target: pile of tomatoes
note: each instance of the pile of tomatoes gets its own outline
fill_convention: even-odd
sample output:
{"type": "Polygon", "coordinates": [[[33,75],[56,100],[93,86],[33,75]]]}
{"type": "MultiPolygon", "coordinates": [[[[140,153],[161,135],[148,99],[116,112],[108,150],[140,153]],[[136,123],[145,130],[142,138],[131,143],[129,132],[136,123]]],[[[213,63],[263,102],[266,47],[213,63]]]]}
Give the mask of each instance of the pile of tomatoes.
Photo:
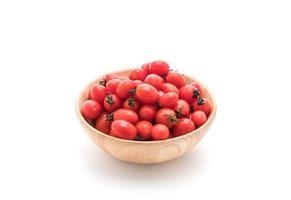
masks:
{"type": "Polygon", "coordinates": [[[81,109],[81,113],[88,122],[98,130],[106,134],[122,139],[143,141],[152,140],[162,140],[183,135],[192,131],[204,124],[211,111],[211,105],[209,100],[204,97],[204,90],[198,82],[194,82],[187,84],[184,76],[177,72],[171,71],[168,64],[163,61],[159,60],[149,63],[145,63],[139,68],[134,69],[129,73],[128,77],[120,77],[114,74],[107,74],[98,84],[94,84],[90,89],[88,100],[84,102],[81,109]]]}

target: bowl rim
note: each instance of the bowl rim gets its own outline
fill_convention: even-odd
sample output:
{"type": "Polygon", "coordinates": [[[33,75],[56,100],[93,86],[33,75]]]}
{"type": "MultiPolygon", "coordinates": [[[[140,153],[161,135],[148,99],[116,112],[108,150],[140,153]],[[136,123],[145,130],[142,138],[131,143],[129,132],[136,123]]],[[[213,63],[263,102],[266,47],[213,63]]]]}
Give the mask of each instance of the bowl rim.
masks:
{"type": "MultiPolygon", "coordinates": [[[[84,87],[83,87],[76,100],[75,107],[77,116],[81,123],[91,130],[93,132],[97,134],[100,134],[105,137],[109,139],[115,140],[121,142],[137,144],[149,144],[166,143],[171,142],[175,140],[182,139],[186,137],[188,137],[192,135],[196,135],[199,131],[201,129],[205,127],[212,122],[216,114],[217,107],[215,98],[214,98],[213,94],[209,89],[209,88],[204,85],[201,81],[188,75],[183,75],[188,79],[194,80],[194,81],[199,83],[207,92],[211,98],[212,108],[212,110],[208,117],[206,122],[204,124],[193,131],[189,133],[180,136],[167,139],[163,140],[148,141],[144,141],[128,140],[115,137],[111,136],[100,131],[91,126],[85,119],[81,113],[79,106],[83,92],[86,90],[93,84],[103,76],[101,76],[91,81],[84,87]]],[[[127,68],[123,70],[114,71],[109,73],[117,73],[115,74],[121,73],[125,71],[129,71],[135,68],[127,68]]]]}

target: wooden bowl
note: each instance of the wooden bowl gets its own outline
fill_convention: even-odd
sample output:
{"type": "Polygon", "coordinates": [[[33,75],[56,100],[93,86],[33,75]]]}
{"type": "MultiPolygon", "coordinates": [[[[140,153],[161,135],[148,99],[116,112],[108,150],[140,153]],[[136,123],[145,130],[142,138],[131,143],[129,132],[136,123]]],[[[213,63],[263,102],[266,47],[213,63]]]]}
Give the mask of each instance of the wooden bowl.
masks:
{"type": "MultiPolygon", "coordinates": [[[[157,141],[134,141],[121,139],[113,137],[109,135],[103,133],[97,130],[90,125],[88,123],[81,114],[80,109],[83,103],[88,97],[89,90],[94,83],[98,83],[101,79],[99,78],[88,85],[84,88],[79,97],[76,104],[76,109],[77,115],[88,136],[90,137],[93,142],[106,152],[118,159],[134,163],[146,164],[150,164],[159,163],[175,159],[181,156],[188,151],[193,147],[201,140],[208,130],[214,119],[216,111],[216,105],[215,101],[213,97],[205,86],[199,82],[205,89],[205,96],[212,104],[212,110],[208,118],[207,122],[197,129],[188,134],[173,138],[165,140],[157,141]]],[[[128,76],[131,69],[120,71],[114,73],[120,76],[128,76]]],[[[185,76],[187,83],[190,83],[198,80],[185,76]]]]}

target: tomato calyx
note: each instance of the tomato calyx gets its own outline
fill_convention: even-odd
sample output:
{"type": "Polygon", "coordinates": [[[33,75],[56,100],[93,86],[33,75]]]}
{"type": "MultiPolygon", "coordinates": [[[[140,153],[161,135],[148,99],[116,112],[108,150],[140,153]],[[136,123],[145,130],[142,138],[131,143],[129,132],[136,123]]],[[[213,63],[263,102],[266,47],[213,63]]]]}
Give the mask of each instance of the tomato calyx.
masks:
{"type": "Polygon", "coordinates": [[[200,90],[196,89],[194,90],[193,91],[192,98],[199,98],[199,94],[200,96],[199,92],[199,91],[200,90]]]}
{"type": "Polygon", "coordinates": [[[198,105],[204,105],[205,101],[204,103],[203,97],[202,99],[199,95],[197,102],[198,105]]]}
{"type": "Polygon", "coordinates": [[[138,133],[135,139],[135,140],[140,141],[142,141],[142,138],[138,133]]]}
{"type": "Polygon", "coordinates": [[[128,105],[132,107],[134,107],[135,103],[135,98],[134,97],[130,97],[128,101],[128,105]]]}
{"type": "Polygon", "coordinates": [[[167,116],[167,120],[174,125],[176,125],[178,122],[177,118],[175,116],[169,115],[164,115],[167,116]]]}
{"type": "Polygon", "coordinates": [[[99,84],[105,87],[107,82],[106,81],[105,79],[101,80],[100,79],[99,84]]]}
{"type": "Polygon", "coordinates": [[[136,92],[136,87],[127,91],[129,92],[127,93],[131,94],[135,94],[136,92]]]}
{"type": "Polygon", "coordinates": [[[182,111],[183,107],[181,108],[174,113],[176,113],[176,117],[179,118],[183,117],[183,115],[181,111],[182,111]]]}
{"type": "Polygon", "coordinates": [[[156,109],[160,109],[161,107],[161,103],[160,102],[156,102],[154,105],[154,106],[156,109]]]}
{"type": "Polygon", "coordinates": [[[113,121],[113,118],[114,112],[111,113],[106,116],[105,122],[106,121],[113,121]]]}
{"type": "Polygon", "coordinates": [[[111,94],[109,96],[108,94],[105,98],[105,100],[111,107],[114,103],[114,101],[111,94]]]}

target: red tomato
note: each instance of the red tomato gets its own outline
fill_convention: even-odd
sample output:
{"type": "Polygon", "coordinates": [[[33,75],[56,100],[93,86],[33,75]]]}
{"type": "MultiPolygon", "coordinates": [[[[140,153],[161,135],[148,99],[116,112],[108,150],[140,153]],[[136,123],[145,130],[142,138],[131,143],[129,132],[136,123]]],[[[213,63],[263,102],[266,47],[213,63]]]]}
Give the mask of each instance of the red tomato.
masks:
{"type": "Polygon", "coordinates": [[[117,120],[125,120],[133,124],[135,124],[138,120],[138,115],[133,111],[129,109],[118,109],[114,112],[113,117],[114,121],[117,120]]]}
{"type": "Polygon", "coordinates": [[[107,73],[109,74],[106,74],[104,80],[105,78],[106,83],[107,82],[113,79],[117,79],[120,78],[116,75],[111,73],[107,73]]]}
{"type": "Polygon", "coordinates": [[[180,94],[180,98],[185,100],[189,103],[191,104],[192,103],[197,100],[198,95],[199,97],[199,93],[198,89],[191,85],[186,85],[182,87],[179,90],[180,94]]]}
{"type": "Polygon", "coordinates": [[[140,101],[145,104],[155,104],[153,103],[157,102],[159,95],[158,97],[158,93],[157,89],[150,85],[145,83],[138,85],[136,89],[136,98],[140,101]]]}
{"type": "Polygon", "coordinates": [[[123,108],[126,108],[132,110],[136,112],[138,112],[138,111],[140,107],[140,102],[135,99],[135,97],[131,97],[127,99],[123,102],[123,108]]]}
{"type": "Polygon", "coordinates": [[[170,83],[166,83],[168,82],[164,83],[163,84],[161,88],[162,91],[166,93],[170,92],[174,92],[178,94],[179,96],[179,91],[177,87],[174,85],[170,83]]]}
{"type": "Polygon", "coordinates": [[[116,94],[116,90],[121,81],[120,79],[113,79],[109,81],[108,81],[106,85],[106,91],[109,93],[116,94]]]}
{"type": "Polygon", "coordinates": [[[151,63],[146,63],[142,65],[141,68],[145,70],[148,75],[149,73],[149,68],[151,63]]]}
{"type": "Polygon", "coordinates": [[[139,112],[139,116],[141,120],[153,121],[155,117],[156,113],[156,110],[154,106],[148,105],[144,105],[140,108],[139,112]]]}
{"type": "Polygon", "coordinates": [[[112,122],[111,127],[110,135],[118,138],[130,140],[134,140],[135,139],[137,134],[137,130],[134,125],[127,121],[123,120],[116,120],[112,122]]]}
{"type": "Polygon", "coordinates": [[[90,92],[90,98],[95,101],[99,101],[97,102],[102,103],[104,101],[106,94],[106,89],[103,85],[95,84],[91,87],[90,92]]]}
{"type": "Polygon", "coordinates": [[[168,139],[169,137],[170,132],[169,131],[168,127],[163,124],[157,124],[153,126],[151,130],[151,135],[154,140],[161,140],[168,139]]]}
{"type": "Polygon", "coordinates": [[[192,106],[194,110],[195,111],[199,110],[204,112],[207,116],[211,111],[211,105],[208,99],[204,98],[200,98],[192,104],[192,106]]]}
{"type": "Polygon", "coordinates": [[[112,121],[112,119],[110,119],[109,114],[110,113],[105,112],[101,113],[101,114],[96,121],[95,126],[96,129],[104,133],[108,134],[110,133],[110,129],[112,121]]]}
{"type": "Polygon", "coordinates": [[[159,100],[166,94],[162,91],[160,90],[158,91],[159,93],[159,100]]]}
{"type": "Polygon", "coordinates": [[[206,122],[207,118],[204,112],[199,110],[195,111],[195,112],[191,114],[191,119],[194,123],[196,127],[200,127],[202,125],[206,122]]]}
{"type": "Polygon", "coordinates": [[[121,107],[122,103],[120,99],[114,94],[110,94],[106,96],[104,100],[104,107],[108,112],[112,112],[121,107]]]}
{"type": "Polygon", "coordinates": [[[201,96],[205,95],[204,94],[204,88],[197,82],[193,82],[189,85],[191,85],[198,89],[200,97],[201,96]]]}
{"type": "Polygon", "coordinates": [[[155,61],[151,63],[149,69],[150,73],[160,75],[167,75],[167,74],[169,71],[169,66],[166,62],[159,60],[157,61],[155,61]]]}
{"type": "Polygon", "coordinates": [[[179,98],[179,95],[177,93],[171,92],[166,93],[163,97],[161,97],[159,101],[162,107],[171,107],[175,105],[179,98]]]}
{"type": "Polygon", "coordinates": [[[159,110],[158,111],[156,114],[156,123],[160,123],[165,125],[169,128],[172,128],[174,124],[175,125],[176,125],[178,121],[176,117],[176,115],[174,111],[175,110],[173,110],[169,108],[163,108],[159,110]]]}
{"type": "Polygon", "coordinates": [[[144,81],[144,82],[153,86],[157,89],[159,90],[162,86],[164,82],[164,79],[161,77],[155,74],[151,74],[147,75],[144,81]]]}
{"type": "Polygon", "coordinates": [[[134,90],[136,86],[136,83],[131,80],[125,80],[121,82],[120,83],[118,86],[116,90],[116,93],[118,97],[123,99],[128,98],[134,94],[134,90]]]}
{"type": "Polygon", "coordinates": [[[140,121],[138,122],[137,122],[135,126],[136,126],[137,131],[138,135],[137,138],[140,140],[149,140],[151,137],[151,132],[152,124],[148,121],[140,121]]]}
{"type": "Polygon", "coordinates": [[[143,82],[139,80],[135,80],[133,81],[136,85],[136,86],[143,83],[143,82]]]}
{"type": "Polygon", "coordinates": [[[172,132],[175,137],[183,135],[188,133],[194,130],[195,130],[195,126],[193,122],[189,119],[183,118],[185,119],[180,119],[178,123],[174,127],[172,132]]]}
{"type": "Polygon", "coordinates": [[[134,80],[139,80],[143,81],[145,78],[147,74],[147,73],[144,69],[140,68],[135,68],[137,69],[132,70],[129,75],[129,79],[134,80]]]}
{"type": "Polygon", "coordinates": [[[166,81],[173,84],[174,85],[178,88],[179,88],[185,85],[186,84],[186,80],[183,75],[176,72],[169,72],[167,76],[166,77],[166,81]]]}
{"type": "Polygon", "coordinates": [[[173,107],[174,111],[175,110],[177,117],[180,117],[189,115],[190,111],[190,105],[185,100],[181,99],[179,99],[173,107]]]}
{"type": "Polygon", "coordinates": [[[90,100],[88,100],[84,102],[81,109],[81,112],[84,117],[90,119],[97,119],[100,114],[102,109],[98,101],[90,100]]]}

